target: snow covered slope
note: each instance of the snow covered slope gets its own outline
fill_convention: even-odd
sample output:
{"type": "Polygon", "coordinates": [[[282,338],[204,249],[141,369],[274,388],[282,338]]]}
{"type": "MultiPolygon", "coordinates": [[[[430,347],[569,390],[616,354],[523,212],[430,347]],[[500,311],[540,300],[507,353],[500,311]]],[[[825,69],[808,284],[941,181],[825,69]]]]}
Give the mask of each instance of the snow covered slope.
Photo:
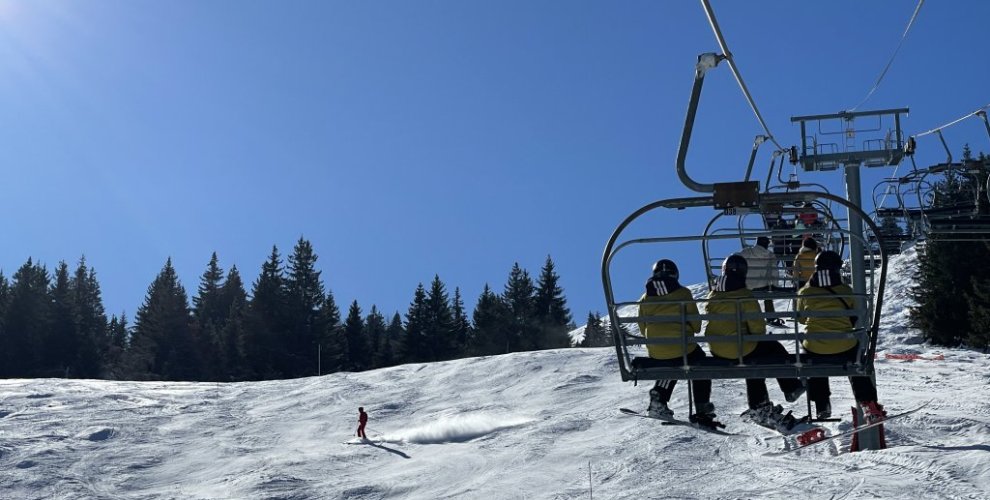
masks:
{"type": "MultiPolygon", "coordinates": [[[[148,498],[421,499],[454,498],[503,499],[624,498],[990,498],[990,356],[967,350],[932,348],[918,343],[917,334],[905,326],[913,254],[895,257],[877,366],[881,401],[893,413],[934,400],[926,409],[888,425],[888,450],[843,454],[848,442],[831,442],[777,458],[763,454],[781,447],[781,439],[765,429],[741,422],[736,416],[745,407],[741,381],[715,381],[713,399],[728,430],[743,435],[725,437],[618,414],[617,407],[645,408],[648,386],[620,382],[612,349],[571,349],[409,365],[362,373],[344,373],[298,380],[229,384],[46,380],[0,380],[0,499],[148,498]],[[353,438],[359,405],[370,412],[369,445],[353,438]],[[943,361],[887,359],[888,354],[944,355],[943,361]]],[[[833,404],[837,412],[852,402],[848,384],[833,379],[833,404]]],[[[671,407],[683,417],[688,403],[683,385],[677,388],[671,407]]],[[[847,413],[842,422],[827,425],[834,431],[849,428],[847,413]]],[[[770,397],[783,400],[773,383],[770,397]]],[[[791,406],[802,415],[803,401],[791,406]]]]}

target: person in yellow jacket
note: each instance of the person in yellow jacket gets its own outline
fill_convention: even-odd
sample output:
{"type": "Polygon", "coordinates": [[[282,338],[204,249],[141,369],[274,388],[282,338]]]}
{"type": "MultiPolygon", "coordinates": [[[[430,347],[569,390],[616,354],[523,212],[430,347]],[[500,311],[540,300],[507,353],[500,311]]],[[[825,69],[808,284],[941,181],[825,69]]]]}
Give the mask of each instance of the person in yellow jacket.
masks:
{"type": "Polygon", "coordinates": [[[802,241],[802,245],[797,254],[792,269],[792,275],[798,282],[798,288],[803,287],[815,272],[815,259],[818,252],[818,246],[816,240],[808,236],[802,241]]]}
{"type": "MultiPolygon", "coordinates": [[[[841,281],[842,257],[834,251],[826,250],[819,254],[815,260],[815,271],[804,288],[798,291],[797,309],[801,323],[805,324],[808,338],[803,341],[803,347],[809,359],[835,363],[854,360],[858,353],[858,342],[854,339],[814,339],[816,333],[841,333],[853,331],[857,318],[851,316],[823,317],[819,316],[801,317],[800,313],[849,310],[855,308],[855,299],[851,297],[853,289],[841,281]]],[[[815,402],[817,418],[822,419],[831,417],[829,379],[823,378],[809,378],[808,397],[815,402]]],[[[855,399],[864,406],[876,405],[877,389],[869,376],[850,377],[855,399]]]]}
{"type": "MultiPolygon", "coordinates": [[[[639,317],[670,317],[670,319],[645,321],[639,323],[640,332],[647,338],[682,338],[682,333],[690,337],[700,331],[700,320],[681,321],[682,312],[687,315],[698,315],[699,311],[690,290],[679,284],[679,272],[675,263],[667,258],[654,263],[652,276],[646,281],[645,292],[639,301],[639,317]]],[[[695,342],[685,344],[667,345],[647,344],[648,353],[654,360],[669,361],[671,366],[682,364],[686,348],[688,363],[695,362],[707,356],[695,342]]],[[[650,393],[649,415],[654,418],[673,419],[673,411],[667,406],[677,380],[658,380],[650,393]]],[[[699,411],[691,419],[705,426],[714,421],[714,405],[710,402],[711,380],[695,380],[692,384],[692,395],[699,411]]]]}
{"type": "MultiPolygon", "coordinates": [[[[726,342],[710,341],[709,347],[714,357],[738,360],[741,354],[744,362],[764,357],[784,358],[788,356],[786,348],[777,341],[742,341],[741,347],[736,335],[741,330],[743,335],[766,335],[766,322],[762,319],[755,318],[742,320],[728,319],[709,319],[705,332],[705,336],[723,336],[732,337],[726,342]]],[[[733,315],[751,313],[761,314],[760,307],[752,292],[746,288],[746,278],[748,267],[746,259],[737,253],[725,259],[722,266],[722,274],[715,283],[715,288],[709,293],[706,313],[714,315],[733,315]]],[[[764,421],[774,413],[779,414],[782,410],[779,406],[775,407],[769,398],[765,379],[746,379],[747,397],[749,411],[744,413],[759,422],[764,421]]],[[[800,380],[793,378],[779,378],[777,382],[787,401],[792,402],[797,400],[804,391],[804,387],[800,380]]]]}

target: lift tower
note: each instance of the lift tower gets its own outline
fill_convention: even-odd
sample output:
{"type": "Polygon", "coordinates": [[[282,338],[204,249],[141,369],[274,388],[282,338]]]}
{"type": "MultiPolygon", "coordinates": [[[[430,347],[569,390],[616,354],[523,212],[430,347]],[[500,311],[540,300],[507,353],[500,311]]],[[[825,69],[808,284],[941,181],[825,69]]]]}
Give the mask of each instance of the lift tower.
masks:
{"type": "MultiPolygon", "coordinates": [[[[877,167],[898,165],[905,155],[905,139],[901,127],[900,117],[910,112],[908,108],[892,109],[791,117],[791,123],[800,123],[801,139],[801,151],[792,151],[792,160],[797,160],[805,171],[833,171],[843,167],[847,201],[863,210],[860,170],[861,166],[877,167]],[[856,127],[865,122],[863,129],[856,127]]],[[[852,283],[855,290],[864,290],[866,281],[865,261],[862,249],[859,245],[852,245],[850,254],[852,283]]],[[[857,211],[848,210],[848,225],[851,234],[863,235],[863,221],[857,211]]]]}

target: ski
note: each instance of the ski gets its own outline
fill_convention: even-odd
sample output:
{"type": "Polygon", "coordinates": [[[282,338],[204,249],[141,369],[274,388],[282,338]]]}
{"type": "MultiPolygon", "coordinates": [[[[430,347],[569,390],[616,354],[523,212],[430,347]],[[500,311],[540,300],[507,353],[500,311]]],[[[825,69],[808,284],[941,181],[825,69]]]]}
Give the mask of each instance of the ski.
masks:
{"type": "Polygon", "coordinates": [[[739,436],[740,434],[733,433],[698,425],[689,421],[671,418],[672,419],[661,419],[649,416],[649,415],[627,408],[619,408],[620,412],[625,415],[660,421],[662,425],[669,425],[686,426],[714,434],[726,436],[739,436]]]}
{"type": "Polygon", "coordinates": [[[795,446],[792,448],[764,454],[774,456],[787,454],[805,448],[841,437],[851,435],[857,432],[884,424],[892,420],[912,414],[927,406],[927,403],[918,407],[898,414],[887,416],[882,420],[875,422],[858,426],[829,436],[825,436],[820,439],[795,446]]]}

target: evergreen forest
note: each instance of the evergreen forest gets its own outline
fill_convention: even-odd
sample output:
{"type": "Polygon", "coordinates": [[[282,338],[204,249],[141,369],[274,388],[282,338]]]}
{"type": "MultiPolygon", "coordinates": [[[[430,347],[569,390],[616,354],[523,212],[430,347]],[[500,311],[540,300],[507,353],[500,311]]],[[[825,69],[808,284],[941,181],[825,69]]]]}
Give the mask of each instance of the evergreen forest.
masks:
{"type": "Polygon", "coordinates": [[[990,265],[986,264],[990,256],[990,234],[986,233],[990,219],[990,197],[988,193],[990,169],[990,159],[982,152],[975,158],[968,146],[963,149],[962,161],[963,169],[947,170],[942,179],[934,184],[932,195],[932,214],[951,214],[951,224],[943,224],[941,234],[929,234],[919,254],[919,264],[915,287],[910,291],[917,304],[911,311],[911,324],[923,333],[925,340],[935,345],[954,346],[964,345],[986,351],[990,348],[990,265]],[[982,233],[967,233],[967,228],[982,228],[982,233]]]}
{"type": "Polygon", "coordinates": [[[9,279],[0,272],[0,377],[51,377],[141,380],[222,381],[282,379],[346,371],[358,371],[414,362],[427,362],[522,351],[570,347],[568,331],[574,327],[554,264],[549,255],[536,280],[516,263],[500,293],[485,285],[470,318],[459,288],[450,291],[438,276],[416,287],[407,312],[387,314],[373,305],[365,310],[355,301],[340,305],[325,284],[316,265],[318,257],[310,242],[300,237],[287,259],[274,246],[253,282],[247,285],[235,265],[224,271],[216,252],[212,255],[191,298],[169,258],[156,276],[131,322],[126,316],[106,315],[95,270],[82,257],[74,270],[61,261],[53,272],[29,258],[9,279]]]}
{"type": "MultiPolygon", "coordinates": [[[[96,272],[82,257],[73,270],[63,261],[52,271],[30,258],[9,278],[0,271],[0,377],[51,377],[141,380],[226,381],[282,379],[346,371],[359,371],[415,362],[428,362],[571,346],[569,331],[575,327],[554,264],[549,255],[536,279],[516,263],[500,292],[486,284],[469,314],[459,287],[450,291],[437,274],[428,285],[417,285],[407,311],[388,314],[373,305],[364,310],[359,303],[340,304],[326,286],[316,265],[318,257],[309,241],[301,237],[285,259],[274,245],[256,278],[247,285],[236,266],[224,270],[216,253],[212,255],[191,298],[169,259],[154,279],[133,319],[105,313],[96,272]]],[[[927,234],[918,248],[919,267],[911,294],[916,302],[910,313],[911,322],[930,344],[990,349],[990,246],[987,235],[950,232],[927,234]]],[[[932,187],[930,212],[963,210],[972,220],[990,222],[990,198],[986,178],[990,163],[984,153],[974,157],[968,147],[963,151],[962,171],[947,170],[932,187]]],[[[612,345],[611,327],[600,313],[589,312],[582,348],[612,345]]],[[[905,232],[893,220],[883,220],[885,234],[905,232]]]]}

